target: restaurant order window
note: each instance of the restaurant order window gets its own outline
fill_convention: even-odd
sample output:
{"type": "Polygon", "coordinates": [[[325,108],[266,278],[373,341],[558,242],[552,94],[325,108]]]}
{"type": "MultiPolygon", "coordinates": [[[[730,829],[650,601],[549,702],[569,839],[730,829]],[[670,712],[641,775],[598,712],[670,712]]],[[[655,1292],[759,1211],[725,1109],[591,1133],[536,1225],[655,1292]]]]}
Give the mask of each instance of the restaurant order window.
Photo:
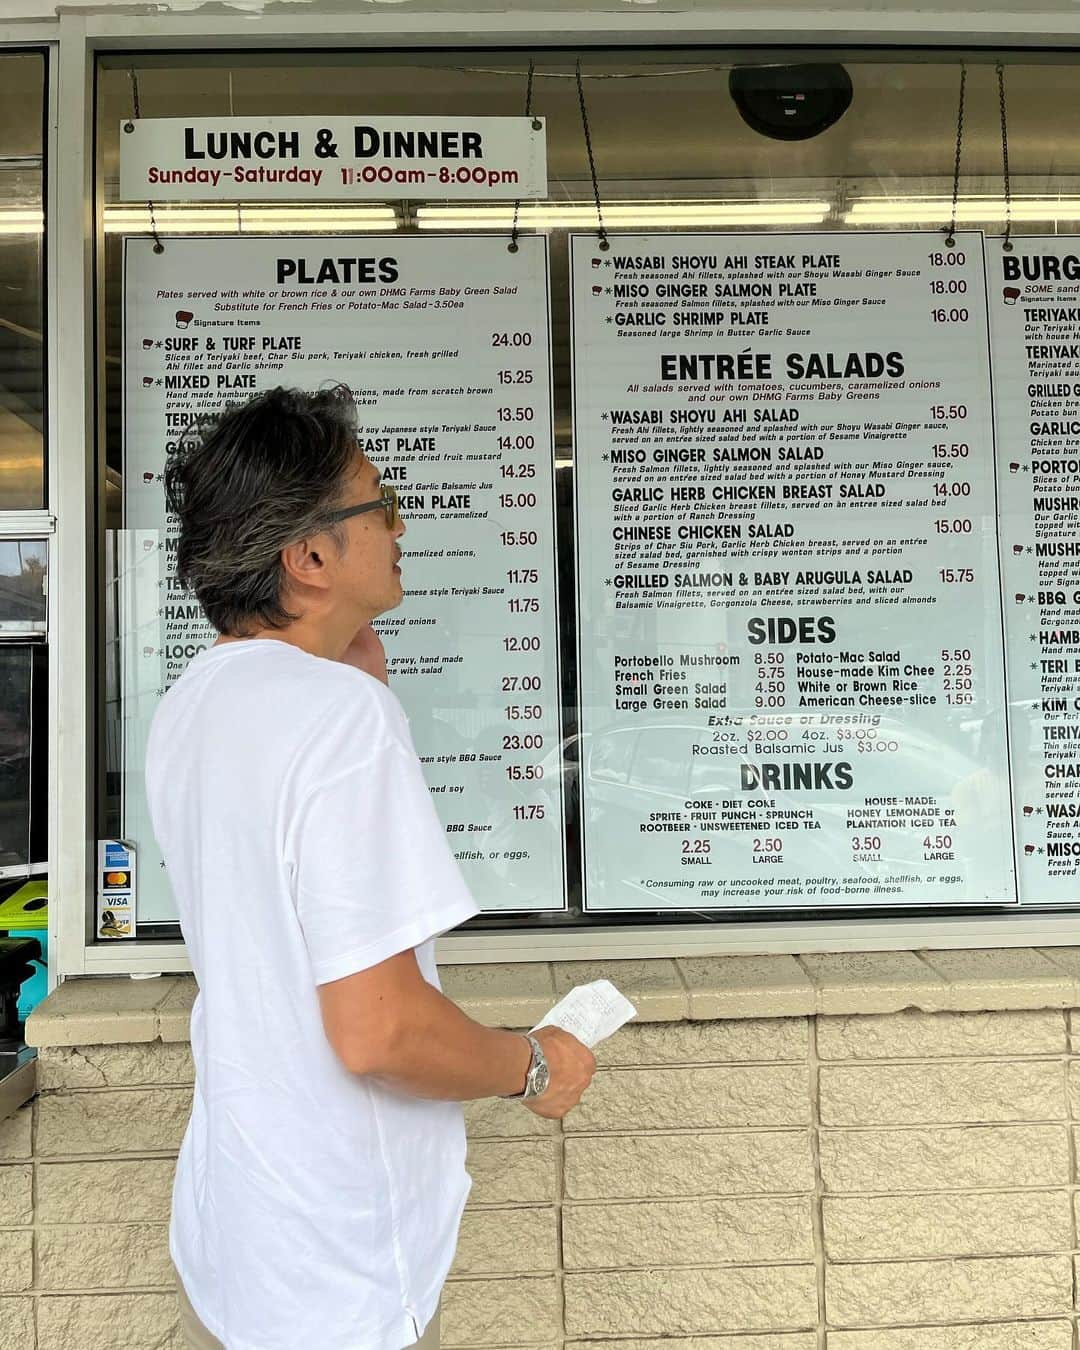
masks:
{"type": "Polygon", "coordinates": [[[390,669],[450,843],[482,908],[476,935],[620,933],[708,930],[718,942],[747,922],[1019,915],[1077,908],[1080,840],[1080,145],[1063,124],[1075,60],[865,52],[744,53],[691,50],[101,56],[97,71],[97,200],[101,240],[98,838],[132,850],[138,888],[122,932],[98,895],[96,939],[175,937],[176,911],[146,812],[141,763],[153,708],[214,633],[174,576],[175,527],[164,506],[162,470],[179,443],[223,407],[272,386],[349,385],[362,447],[398,492],[404,521],[405,604],[379,621],[390,669]]]}

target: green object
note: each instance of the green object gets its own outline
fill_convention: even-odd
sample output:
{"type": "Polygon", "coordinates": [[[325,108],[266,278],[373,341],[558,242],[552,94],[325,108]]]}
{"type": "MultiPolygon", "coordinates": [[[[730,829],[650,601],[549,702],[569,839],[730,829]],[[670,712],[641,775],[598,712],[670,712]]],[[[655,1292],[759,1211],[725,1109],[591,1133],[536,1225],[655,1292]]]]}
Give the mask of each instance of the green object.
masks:
{"type": "Polygon", "coordinates": [[[48,889],[46,880],[31,880],[20,887],[0,903],[0,931],[19,932],[48,928],[48,889]]]}
{"type": "Polygon", "coordinates": [[[33,966],[34,974],[22,982],[18,1002],[18,1018],[23,1022],[35,1007],[46,997],[48,990],[48,888],[46,879],[35,879],[18,886],[0,902],[0,935],[9,934],[36,938],[41,945],[42,959],[33,966]]]}

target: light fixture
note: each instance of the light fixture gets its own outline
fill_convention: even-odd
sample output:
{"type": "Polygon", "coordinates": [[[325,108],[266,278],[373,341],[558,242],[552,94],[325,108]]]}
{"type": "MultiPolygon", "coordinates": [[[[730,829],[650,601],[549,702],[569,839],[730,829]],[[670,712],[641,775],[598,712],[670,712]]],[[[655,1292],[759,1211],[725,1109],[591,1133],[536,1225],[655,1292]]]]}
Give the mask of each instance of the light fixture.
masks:
{"type": "MultiPolygon", "coordinates": [[[[900,225],[932,224],[945,225],[952,219],[953,207],[951,197],[936,197],[888,199],[884,198],[868,198],[855,201],[843,217],[843,223],[850,226],[891,224],[900,225]]],[[[1009,215],[1013,221],[1080,220],[1080,196],[1030,196],[1012,198],[1009,215]]],[[[957,224],[1004,223],[1007,214],[1005,202],[1000,195],[988,195],[976,197],[968,196],[959,198],[956,208],[957,224]]]]}
{"type": "MultiPolygon", "coordinates": [[[[153,219],[159,234],[216,233],[326,233],[396,229],[398,224],[396,211],[391,205],[375,204],[360,206],[270,206],[256,205],[199,207],[186,204],[181,206],[154,206],[153,219]]],[[[110,204],[104,210],[104,231],[110,234],[148,234],[152,232],[150,210],[145,206],[110,204]]]]}
{"type": "MultiPolygon", "coordinates": [[[[626,229],[656,226],[724,226],[741,225],[814,224],[824,222],[832,209],[829,201],[647,201],[611,202],[601,205],[604,227],[626,229]]],[[[416,211],[417,225],[421,230],[492,230],[512,227],[515,219],[514,203],[422,206],[416,211]]],[[[597,229],[600,222],[595,204],[586,202],[545,203],[522,203],[517,212],[517,224],[521,229],[576,228],[597,229]]]]}
{"type": "Polygon", "coordinates": [[[0,235],[29,235],[42,233],[44,225],[43,211],[39,208],[0,208],[0,235]]]}

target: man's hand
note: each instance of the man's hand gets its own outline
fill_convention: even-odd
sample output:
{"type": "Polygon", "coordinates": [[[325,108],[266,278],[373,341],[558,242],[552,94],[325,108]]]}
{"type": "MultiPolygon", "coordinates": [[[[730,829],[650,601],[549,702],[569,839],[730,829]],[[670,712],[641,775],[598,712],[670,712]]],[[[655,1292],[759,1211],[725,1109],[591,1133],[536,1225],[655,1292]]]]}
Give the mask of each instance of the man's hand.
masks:
{"type": "Polygon", "coordinates": [[[562,1119],[577,1105],[593,1077],[597,1064],[592,1052],[572,1035],[558,1027],[544,1026],[532,1033],[543,1049],[550,1073],[549,1086],[542,1094],[522,1103],[535,1114],[548,1119],[562,1119]]]}
{"type": "Polygon", "coordinates": [[[370,625],[366,625],[357,632],[341,658],[343,662],[364,671],[383,683],[388,685],[388,677],[385,652],[381,640],[370,625]]]}

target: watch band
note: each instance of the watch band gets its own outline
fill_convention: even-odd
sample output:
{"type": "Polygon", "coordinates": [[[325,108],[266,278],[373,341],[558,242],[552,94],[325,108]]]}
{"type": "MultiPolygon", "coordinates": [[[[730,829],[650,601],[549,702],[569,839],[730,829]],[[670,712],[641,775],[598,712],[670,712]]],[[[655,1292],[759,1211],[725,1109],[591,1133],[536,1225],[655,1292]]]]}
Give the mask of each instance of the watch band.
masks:
{"type": "Polygon", "coordinates": [[[526,1100],[541,1093],[546,1085],[546,1080],[541,1088],[537,1083],[537,1069],[542,1068],[545,1081],[547,1076],[547,1064],[542,1048],[539,1043],[531,1034],[522,1033],[524,1039],[529,1043],[531,1050],[531,1057],[529,1067],[526,1074],[525,1085],[522,1091],[507,1095],[506,1100],[526,1100]]]}
{"type": "Polygon", "coordinates": [[[527,1074],[525,1090],[522,1095],[522,1100],[528,1100],[533,1097],[541,1095],[548,1085],[548,1068],[542,1047],[538,1041],[531,1035],[526,1035],[532,1050],[532,1056],[529,1070],[527,1074]]]}

